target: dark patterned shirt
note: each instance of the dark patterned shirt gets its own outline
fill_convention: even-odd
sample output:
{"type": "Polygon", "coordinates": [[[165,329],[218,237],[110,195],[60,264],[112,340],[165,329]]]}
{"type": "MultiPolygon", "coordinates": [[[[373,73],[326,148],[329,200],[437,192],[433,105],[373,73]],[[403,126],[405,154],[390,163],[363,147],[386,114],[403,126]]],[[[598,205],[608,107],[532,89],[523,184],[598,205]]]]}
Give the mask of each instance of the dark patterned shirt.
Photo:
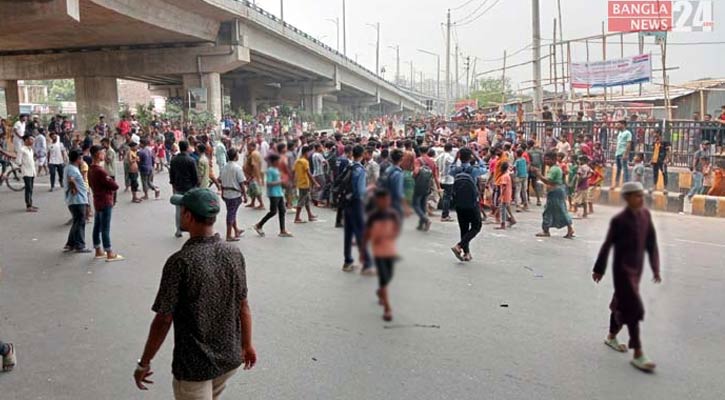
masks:
{"type": "Polygon", "coordinates": [[[174,337],[175,344],[173,354],[172,371],[175,378],[184,381],[203,381],[216,378],[240,366],[242,362],[240,309],[242,301],[247,297],[247,290],[244,258],[239,248],[223,243],[218,234],[210,237],[197,237],[189,239],[179,251],[171,256],[165,264],[158,293],[152,309],[157,313],[173,315],[174,337]]]}

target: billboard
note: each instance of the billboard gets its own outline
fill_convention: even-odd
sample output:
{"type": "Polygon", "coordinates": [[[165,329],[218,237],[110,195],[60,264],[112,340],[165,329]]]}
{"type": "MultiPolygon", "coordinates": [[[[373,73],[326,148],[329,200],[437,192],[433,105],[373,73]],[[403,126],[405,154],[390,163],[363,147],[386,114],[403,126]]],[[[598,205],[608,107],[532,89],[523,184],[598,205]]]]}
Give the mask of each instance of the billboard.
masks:
{"type": "Polygon", "coordinates": [[[475,110],[476,109],[478,108],[478,100],[476,99],[463,99],[456,101],[454,106],[455,108],[456,113],[457,112],[467,107],[475,110]]]}
{"type": "Polygon", "coordinates": [[[642,31],[685,32],[712,32],[714,27],[713,16],[713,2],[709,0],[608,0],[608,32],[638,32],[642,31]]]}
{"type": "Polygon", "coordinates": [[[598,88],[644,83],[650,81],[652,72],[652,66],[651,57],[648,53],[627,58],[593,62],[577,63],[571,63],[571,73],[572,87],[577,88],[598,88]]]}

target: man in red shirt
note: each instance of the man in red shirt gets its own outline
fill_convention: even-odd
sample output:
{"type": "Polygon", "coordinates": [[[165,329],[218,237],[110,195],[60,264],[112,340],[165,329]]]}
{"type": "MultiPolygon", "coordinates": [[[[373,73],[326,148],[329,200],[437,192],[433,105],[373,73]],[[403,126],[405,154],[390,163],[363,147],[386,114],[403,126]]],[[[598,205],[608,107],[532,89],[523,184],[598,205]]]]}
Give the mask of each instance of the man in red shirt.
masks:
{"type": "Polygon", "coordinates": [[[120,122],[119,122],[117,127],[119,132],[124,138],[127,137],[130,132],[131,128],[131,125],[128,119],[128,115],[124,115],[120,122]]]}
{"type": "Polygon", "coordinates": [[[94,207],[96,211],[94,219],[93,236],[93,243],[95,250],[95,259],[101,259],[105,258],[106,262],[121,261],[124,257],[113,251],[111,246],[110,233],[111,216],[114,203],[114,194],[119,188],[116,182],[111,178],[103,167],[105,160],[105,150],[102,146],[94,145],[90,150],[93,162],[89,169],[88,176],[89,184],[93,192],[93,199],[94,207]]]}

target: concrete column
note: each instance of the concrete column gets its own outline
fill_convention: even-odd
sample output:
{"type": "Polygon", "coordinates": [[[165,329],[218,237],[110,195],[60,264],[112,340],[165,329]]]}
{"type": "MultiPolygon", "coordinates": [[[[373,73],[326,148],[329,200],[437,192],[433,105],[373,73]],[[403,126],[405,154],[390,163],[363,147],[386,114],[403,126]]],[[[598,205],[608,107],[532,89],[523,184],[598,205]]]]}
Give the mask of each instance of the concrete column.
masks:
{"type": "Polygon", "coordinates": [[[184,74],[182,77],[183,83],[185,104],[188,104],[189,92],[193,89],[206,89],[206,111],[210,112],[216,117],[217,121],[221,121],[223,108],[222,105],[222,93],[221,78],[219,73],[203,73],[200,80],[199,74],[184,74]]]}
{"type": "Polygon", "coordinates": [[[234,86],[230,88],[230,105],[233,112],[235,113],[244,107],[245,101],[245,96],[244,91],[242,87],[234,86]]]}
{"type": "Polygon", "coordinates": [[[6,107],[7,115],[11,115],[16,116],[20,114],[20,103],[18,86],[16,80],[6,80],[4,81],[0,80],[0,88],[4,89],[6,103],[6,107]]]}
{"type": "Polygon", "coordinates": [[[119,108],[117,81],[115,78],[95,77],[82,77],[80,78],[75,78],[75,89],[77,109],[76,128],[80,131],[84,131],[93,127],[96,123],[100,114],[106,115],[106,122],[113,127],[117,123],[119,108]]]}
{"type": "Polygon", "coordinates": [[[313,112],[316,114],[321,115],[323,112],[323,95],[321,94],[317,94],[312,96],[314,101],[313,104],[313,112]]]}

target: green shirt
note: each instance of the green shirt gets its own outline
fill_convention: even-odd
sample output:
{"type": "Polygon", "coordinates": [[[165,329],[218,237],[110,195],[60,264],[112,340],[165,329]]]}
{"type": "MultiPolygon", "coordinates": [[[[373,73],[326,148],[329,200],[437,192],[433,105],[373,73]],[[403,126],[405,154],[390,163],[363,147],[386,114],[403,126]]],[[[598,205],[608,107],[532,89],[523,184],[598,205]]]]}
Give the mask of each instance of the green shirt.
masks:
{"type": "Polygon", "coordinates": [[[554,165],[549,168],[549,170],[547,174],[547,180],[551,181],[553,184],[557,185],[561,185],[564,183],[563,178],[563,173],[561,169],[558,165],[554,165]]]}
{"type": "Polygon", "coordinates": [[[615,156],[619,156],[624,154],[627,149],[628,143],[632,141],[632,136],[631,132],[627,130],[624,130],[618,133],[617,139],[615,156]]]}
{"type": "Polygon", "coordinates": [[[209,161],[206,155],[201,155],[197,163],[197,174],[199,178],[200,186],[202,188],[208,188],[210,184],[209,170],[210,166],[209,165],[209,161]]]}

